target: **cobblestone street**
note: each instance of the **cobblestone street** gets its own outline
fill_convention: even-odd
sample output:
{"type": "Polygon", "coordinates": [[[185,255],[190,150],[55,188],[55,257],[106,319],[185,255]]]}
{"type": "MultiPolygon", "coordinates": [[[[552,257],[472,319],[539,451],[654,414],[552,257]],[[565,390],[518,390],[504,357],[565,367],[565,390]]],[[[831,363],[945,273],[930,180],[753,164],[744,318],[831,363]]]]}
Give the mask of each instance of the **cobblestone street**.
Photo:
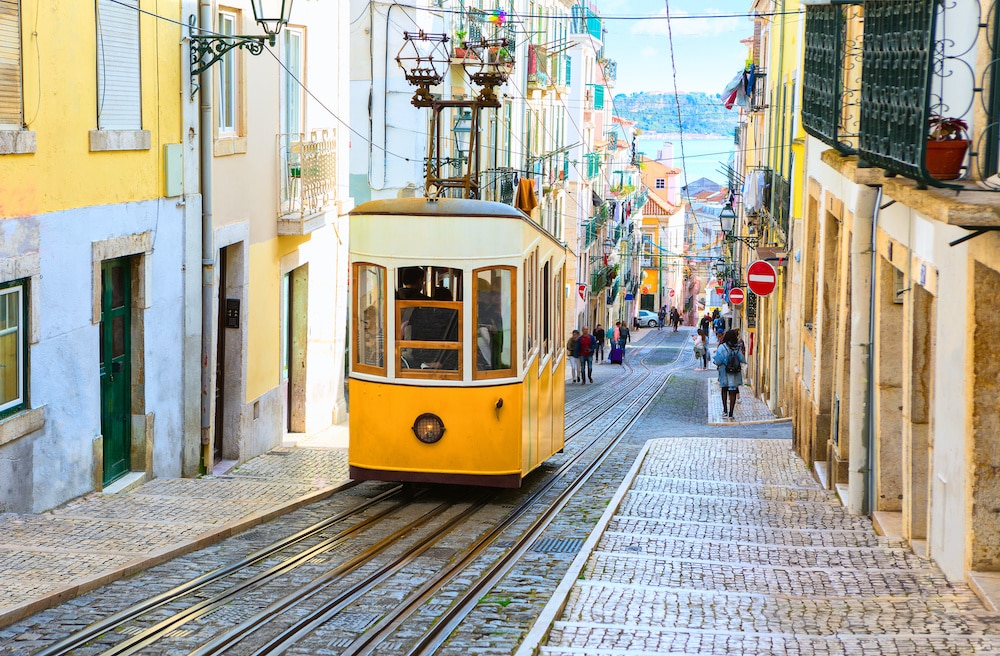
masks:
{"type": "Polygon", "coordinates": [[[899,655],[1000,653],[1000,617],[988,612],[966,584],[948,582],[931,561],[915,556],[905,543],[876,536],[868,519],[847,514],[833,493],[820,489],[786,440],[760,439],[683,438],[651,440],[517,655],[706,654],[844,654],[899,655]]]}

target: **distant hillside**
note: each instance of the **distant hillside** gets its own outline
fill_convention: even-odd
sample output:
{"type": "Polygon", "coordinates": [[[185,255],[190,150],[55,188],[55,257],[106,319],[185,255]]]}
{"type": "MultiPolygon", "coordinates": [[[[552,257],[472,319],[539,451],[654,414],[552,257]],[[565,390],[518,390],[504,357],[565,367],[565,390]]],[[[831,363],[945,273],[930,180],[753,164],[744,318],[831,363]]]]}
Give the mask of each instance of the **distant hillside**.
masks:
{"type": "MultiPolygon", "coordinates": [[[[677,133],[679,129],[677,118],[677,103],[673,94],[640,92],[627,95],[619,94],[614,97],[615,110],[623,118],[636,121],[636,127],[645,132],[662,133],[677,133]]],[[[692,137],[700,135],[711,136],[732,136],[737,124],[738,113],[734,110],[726,110],[719,96],[702,93],[681,93],[679,96],[681,117],[685,136],[692,137]]]]}

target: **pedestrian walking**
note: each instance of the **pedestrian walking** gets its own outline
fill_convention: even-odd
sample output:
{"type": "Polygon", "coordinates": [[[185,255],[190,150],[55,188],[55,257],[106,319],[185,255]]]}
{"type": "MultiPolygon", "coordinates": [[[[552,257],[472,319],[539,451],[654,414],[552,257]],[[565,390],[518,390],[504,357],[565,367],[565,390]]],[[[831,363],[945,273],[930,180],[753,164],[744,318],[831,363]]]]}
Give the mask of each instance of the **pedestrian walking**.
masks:
{"type": "Polygon", "coordinates": [[[692,336],[694,342],[694,346],[693,350],[696,363],[702,365],[699,367],[696,366],[696,370],[706,370],[708,362],[708,337],[704,330],[699,328],[696,334],[692,336]]]}
{"type": "Polygon", "coordinates": [[[725,319],[719,315],[714,318],[712,325],[717,339],[717,343],[721,345],[723,342],[723,338],[726,331],[725,325],[726,327],[725,319]]]}
{"type": "Polygon", "coordinates": [[[658,324],[657,326],[658,332],[666,322],[667,313],[666,312],[665,306],[662,306],[658,314],[658,324]]]}
{"type": "Polygon", "coordinates": [[[580,368],[580,375],[582,384],[593,383],[592,373],[593,367],[593,356],[596,345],[596,339],[590,334],[588,326],[584,326],[578,341],[580,368]]]}
{"type": "Polygon", "coordinates": [[[603,362],[605,353],[604,347],[606,336],[605,330],[601,324],[597,324],[592,336],[596,339],[595,358],[595,362],[603,362]]]}
{"type": "Polygon", "coordinates": [[[573,330],[571,336],[567,342],[566,346],[567,352],[567,356],[569,360],[574,383],[580,382],[580,351],[579,340],[580,334],[578,330],[573,330]]]}
{"type": "Polygon", "coordinates": [[[624,321],[620,327],[620,347],[624,355],[626,344],[631,341],[630,331],[626,323],[624,321]]]}
{"type": "Polygon", "coordinates": [[[681,316],[677,308],[672,308],[671,311],[670,320],[673,327],[673,331],[677,333],[678,328],[682,321],[681,316]]]}
{"type": "MultiPolygon", "coordinates": [[[[621,329],[621,323],[622,322],[618,321],[612,330],[611,345],[612,350],[616,349],[620,349],[621,329]]],[[[609,361],[610,359],[610,353],[609,355],[609,361]]]]}
{"type": "Polygon", "coordinates": [[[705,316],[701,318],[699,324],[699,328],[703,331],[705,335],[707,340],[711,327],[712,321],[712,317],[710,313],[706,312],[705,316]]]}
{"type": "Polygon", "coordinates": [[[722,343],[715,353],[713,361],[718,368],[718,378],[722,400],[723,414],[724,418],[733,419],[737,394],[742,381],[742,367],[747,361],[739,349],[738,340],[738,331],[730,330],[724,334],[722,343]]]}

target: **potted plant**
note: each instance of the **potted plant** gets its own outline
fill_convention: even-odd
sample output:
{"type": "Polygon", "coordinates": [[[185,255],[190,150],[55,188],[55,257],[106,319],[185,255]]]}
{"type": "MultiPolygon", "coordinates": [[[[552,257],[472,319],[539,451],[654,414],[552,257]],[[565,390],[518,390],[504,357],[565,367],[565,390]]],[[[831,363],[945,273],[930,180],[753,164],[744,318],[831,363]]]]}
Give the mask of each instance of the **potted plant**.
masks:
{"type": "Polygon", "coordinates": [[[455,31],[454,46],[454,58],[465,58],[467,47],[465,40],[467,33],[465,29],[460,27],[455,31]]]}
{"type": "Polygon", "coordinates": [[[953,180],[960,177],[961,169],[969,143],[967,130],[969,125],[960,118],[947,117],[937,114],[931,114],[928,123],[928,136],[925,165],[927,172],[937,180],[953,180]]]}

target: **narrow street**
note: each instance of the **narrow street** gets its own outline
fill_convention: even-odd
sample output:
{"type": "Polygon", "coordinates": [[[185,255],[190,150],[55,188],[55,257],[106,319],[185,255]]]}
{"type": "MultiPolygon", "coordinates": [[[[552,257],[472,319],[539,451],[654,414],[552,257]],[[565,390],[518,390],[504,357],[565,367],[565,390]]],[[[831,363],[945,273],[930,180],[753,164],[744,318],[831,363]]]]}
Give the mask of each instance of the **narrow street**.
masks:
{"type": "MultiPolygon", "coordinates": [[[[449,634],[430,651],[413,651],[406,638],[430,628],[437,621],[424,609],[405,631],[371,651],[354,651],[350,635],[378,623],[387,598],[407,598],[419,584],[412,571],[383,592],[374,611],[347,613],[286,650],[294,654],[386,653],[607,655],[680,654],[1000,654],[1000,624],[965,584],[950,583],[929,560],[914,555],[903,542],[876,536],[868,519],[847,514],[834,493],[822,489],[791,448],[791,425],[775,418],[746,390],[733,422],[722,422],[714,371],[695,370],[689,331],[641,330],[626,351],[626,365],[596,364],[593,385],[567,385],[567,425],[632,379],[650,378],[614,406],[616,410],[650,393],[649,402],[583,489],[568,501],[555,520],[449,634]]],[[[0,552],[0,618],[0,654],[113,653],[140,629],[110,629],[69,653],[50,649],[55,642],[136,604],[223,569],[317,522],[328,521],[388,486],[369,483],[346,489],[346,432],[338,429],[292,441],[222,477],[153,481],[125,494],[87,496],[47,514],[3,516],[0,552]]],[[[203,617],[196,630],[174,630],[176,645],[143,649],[137,653],[188,654],[218,631],[245,621],[247,614],[232,605],[203,617]]],[[[430,553],[424,567],[458,558],[462,543],[482,539],[483,527],[464,529],[430,553]]],[[[516,494],[504,494],[491,507],[494,515],[541,483],[576,447],[573,441],[516,494]]],[[[359,549],[356,537],[315,562],[319,568],[359,549]]],[[[458,591],[445,587],[427,607],[437,612],[457,603],[458,591]]],[[[517,549],[516,540],[497,538],[492,551],[517,549]]],[[[299,586],[318,575],[304,571],[293,577],[299,586]]],[[[462,577],[473,581],[486,566],[477,564],[462,577]]],[[[388,520],[379,525],[382,534],[399,528],[388,520]]],[[[259,653],[247,645],[224,653],[259,653]]],[[[146,612],[153,623],[164,614],[154,609],[146,612]]],[[[265,561],[279,564],[290,557],[273,555],[265,561]]],[[[597,433],[613,431],[595,420],[597,433]]]]}

